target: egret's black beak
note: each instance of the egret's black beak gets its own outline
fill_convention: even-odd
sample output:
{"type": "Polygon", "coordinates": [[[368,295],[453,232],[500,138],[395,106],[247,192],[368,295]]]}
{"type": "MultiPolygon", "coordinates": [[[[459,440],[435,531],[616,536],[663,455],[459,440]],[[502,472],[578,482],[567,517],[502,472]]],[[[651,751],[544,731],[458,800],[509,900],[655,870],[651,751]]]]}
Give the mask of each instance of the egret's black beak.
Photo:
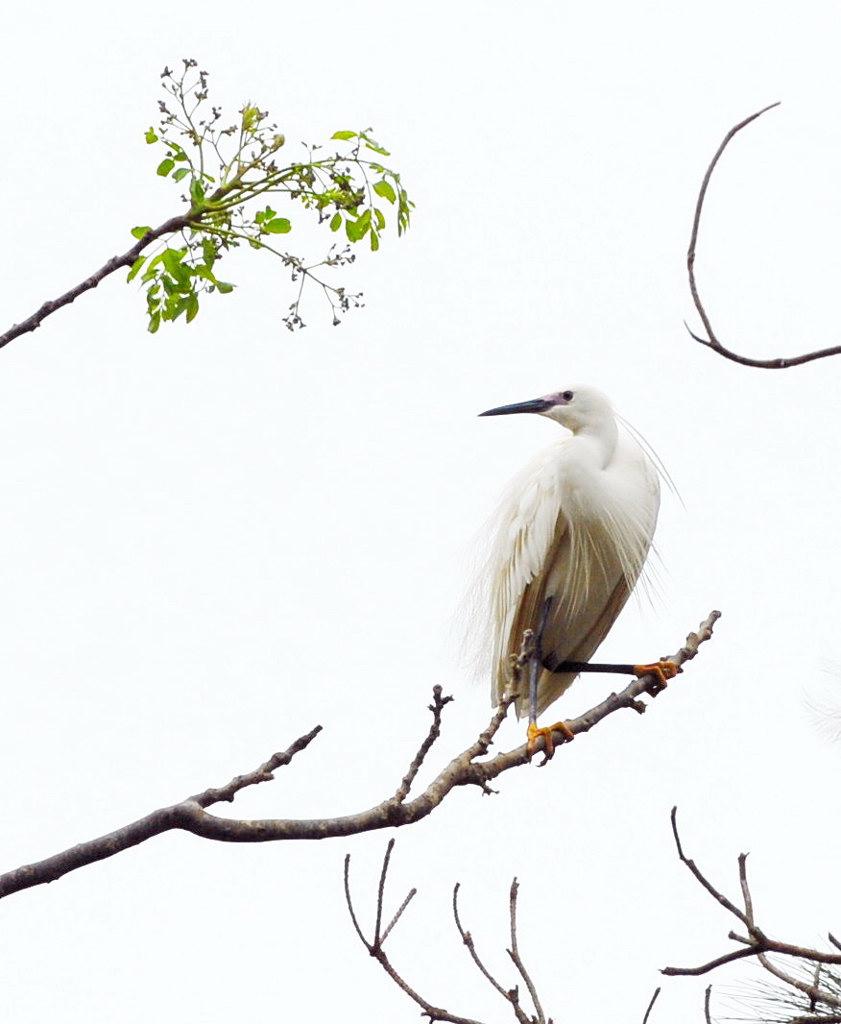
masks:
{"type": "Polygon", "coordinates": [[[524,413],[542,413],[551,408],[555,403],[546,398],[538,398],[531,400],[494,408],[483,412],[478,415],[483,416],[491,416],[524,413]]]}

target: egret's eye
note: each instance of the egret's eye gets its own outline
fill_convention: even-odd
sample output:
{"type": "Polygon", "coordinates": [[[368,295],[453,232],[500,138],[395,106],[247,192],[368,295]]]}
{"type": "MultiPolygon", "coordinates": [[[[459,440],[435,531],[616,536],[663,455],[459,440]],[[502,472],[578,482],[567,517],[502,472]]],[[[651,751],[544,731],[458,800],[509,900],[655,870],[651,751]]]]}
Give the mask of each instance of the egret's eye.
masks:
{"type": "Polygon", "coordinates": [[[561,397],[565,402],[569,402],[573,399],[574,395],[573,391],[567,390],[562,393],[561,397]]]}

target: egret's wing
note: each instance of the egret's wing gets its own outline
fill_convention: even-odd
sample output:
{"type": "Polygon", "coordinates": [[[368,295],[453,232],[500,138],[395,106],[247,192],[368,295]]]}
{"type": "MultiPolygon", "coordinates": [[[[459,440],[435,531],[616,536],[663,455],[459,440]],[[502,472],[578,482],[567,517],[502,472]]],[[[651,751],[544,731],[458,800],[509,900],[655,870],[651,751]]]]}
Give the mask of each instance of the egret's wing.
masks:
{"type": "MultiPolygon", "coordinates": [[[[600,612],[590,619],[585,629],[579,630],[576,636],[571,636],[562,617],[549,617],[544,640],[544,664],[553,665],[566,661],[588,662],[607,635],[631,593],[624,576],[619,576],[614,587],[605,600],[600,612]]],[[[544,670],[538,681],[538,716],[567,690],[577,676],[576,672],[563,673],[544,670]]],[[[528,713],[527,702],[521,699],[517,706],[518,718],[528,713]]]]}
{"type": "Polygon", "coordinates": [[[538,455],[512,483],[501,504],[492,527],[496,538],[490,553],[487,579],[491,601],[490,626],[493,638],[493,701],[498,702],[511,678],[510,654],[518,652],[524,629],[537,628],[545,590],[544,568],[553,550],[563,545],[567,523],[560,509],[560,481],[557,473],[558,449],[568,442],[564,440],[538,455]]]}

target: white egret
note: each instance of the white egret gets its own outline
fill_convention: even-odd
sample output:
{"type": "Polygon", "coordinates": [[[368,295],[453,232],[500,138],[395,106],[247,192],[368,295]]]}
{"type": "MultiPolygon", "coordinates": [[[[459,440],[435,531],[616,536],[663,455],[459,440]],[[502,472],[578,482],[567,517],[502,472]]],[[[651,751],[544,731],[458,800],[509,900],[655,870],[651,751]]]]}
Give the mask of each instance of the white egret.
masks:
{"type": "Polygon", "coordinates": [[[485,581],[490,607],[485,609],[492,634],[492,701],[496,704],[513,682],[513,663],[528,628],[534,632],[534,651],[529,666],[529,692],[519,694],[515,704],[518,717],[529,715],[529,749],[532,753],[538,736],[543,735],[546,757],[552,755],[552,728],[573,737],[562,721],[547,729],[537,729],[536,717],[565,692],[581,671],[618,671],[641,675],[653,671],[663,683],[677,671],[673,664],[599,666],[587,664],[610,629],[639,578],[650,549],[658,515],[660,496],[658,471],[648,454],[628,431],[620,425],[608,399],[595,388],[580,386],[529,401],[490,409],[481,416],[535,413],[550,418],[570,432],[539,454],[512,482],[495,517],[485,581]]]}

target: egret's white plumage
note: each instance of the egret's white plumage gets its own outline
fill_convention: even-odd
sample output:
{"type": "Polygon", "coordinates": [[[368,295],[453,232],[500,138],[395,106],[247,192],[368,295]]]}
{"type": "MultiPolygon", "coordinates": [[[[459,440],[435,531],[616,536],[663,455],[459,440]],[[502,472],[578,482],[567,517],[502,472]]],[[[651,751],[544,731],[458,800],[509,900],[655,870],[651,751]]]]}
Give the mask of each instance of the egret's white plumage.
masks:
{"type": "MultiPolygon", "coordinates": [[[[488,556],[485,581],[492,649],[492,700],[496,704],[512,679],[511,655],[518,652],[527,627],[538,633],[547,598],[552,598],[540,638],[542,659],[537,686],[537,715],[543,711],[568,689],[578,673],[550,671],[563,661],[588,662],[607,634],[639,578],[651,545],[659,508],[660,489],[657,468],[635,438],[620,424],[607,398],[594,388],[581,386],[532,401],[490,410],[482,415],[533,412],[548,417],[567,429],[563,437],[537,455],[510,485],[492,522],[493,537],[488,556]]],[[[518,717],[529,712],[528,693],[522,691],[516,703],[518,717]]]]}

